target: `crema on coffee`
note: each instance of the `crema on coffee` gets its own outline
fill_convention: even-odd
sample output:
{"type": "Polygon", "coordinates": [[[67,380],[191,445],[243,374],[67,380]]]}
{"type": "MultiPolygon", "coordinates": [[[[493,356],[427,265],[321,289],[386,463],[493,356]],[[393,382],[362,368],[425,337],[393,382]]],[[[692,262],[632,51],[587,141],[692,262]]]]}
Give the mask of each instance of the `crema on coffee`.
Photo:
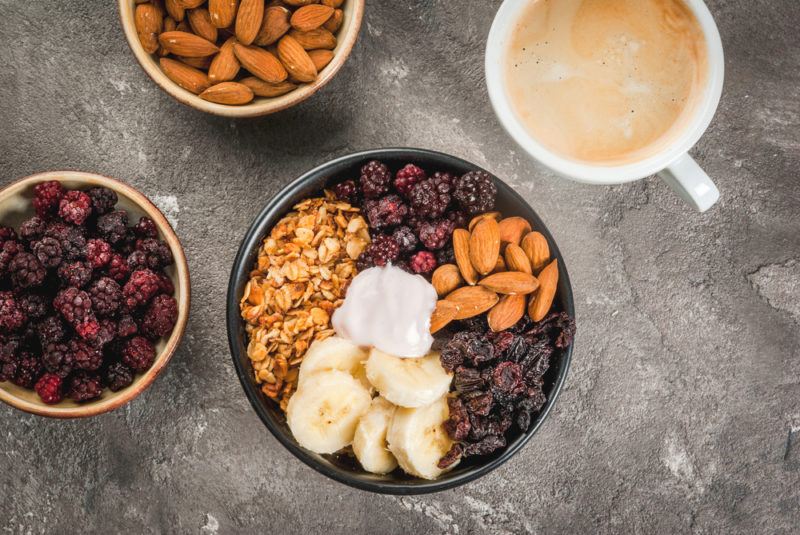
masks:
{"type": "Polygon", "coordinates": [[[644,159],[661,151],[685,129],[702,99],[707,80],[707,55],[705,38],[699,23],[683,0],[524,0],[528,3],[510,37],[506,60],[506,85],[515,113],[532,136],[549,149],[570,159],[601,165],[619,165],[644,159]]]}

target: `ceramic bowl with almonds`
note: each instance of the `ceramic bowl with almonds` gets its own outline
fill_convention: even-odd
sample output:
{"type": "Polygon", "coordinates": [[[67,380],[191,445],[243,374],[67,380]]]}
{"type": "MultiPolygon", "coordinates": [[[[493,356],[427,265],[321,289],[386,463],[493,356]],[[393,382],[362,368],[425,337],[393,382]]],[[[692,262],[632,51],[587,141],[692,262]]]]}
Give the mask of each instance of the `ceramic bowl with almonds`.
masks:
{"type": "Polygon", "coordinates": [[[568,372],[575,326],[572,292],[564,261],[551,234],[533,209],[510,187],[478,166],[448,155],[420,149],[383,149],[352,154],[327,163],[298,178],[272,199],[251,225],[236,257],[228,289],[227,318],[229,342],[237,375],[254,409],[272,434],[301,461],[328,477],[360,489],[389,494],[420,494],[452,488],[481,477],[508,460],[534,435],[554,404],[568,372]],[[425,278],[440,297],[430,321],[441,365],[453,378],[446,400],[448,419],[440,425],[450,438],[435,462],[443,469],[430,479],[410,475],[401,461],[400,468],[381,474],[368,472],[358,453],[317,454],[299,444],[286,417],[287,404],[297,388],[297,373],[310,344],[335,336],[330,319],[345,298],[350,281],[363,270],[389,263],[425,278]],[[442,180],[457,189],[446,195],[442,180]],[[478,200],[477,192],[490,199],[478,200]]]}
{"type": "Polygon", "coordinates": [[[147,73],[162,89],[182,103],[209,113],[231,117],[250,117],[266,115],[288,108],[308,98],[332,79],[347,59],[358,36],[364,8],[363,0],[119,0],[121,21],[129,44],[137,59],[147,73]]]}

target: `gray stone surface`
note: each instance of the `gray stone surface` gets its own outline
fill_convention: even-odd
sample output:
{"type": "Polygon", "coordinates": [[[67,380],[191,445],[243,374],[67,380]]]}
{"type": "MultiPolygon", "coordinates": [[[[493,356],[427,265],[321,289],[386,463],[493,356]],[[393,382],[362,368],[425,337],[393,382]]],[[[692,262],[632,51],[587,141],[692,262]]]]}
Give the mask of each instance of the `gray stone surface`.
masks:
{"type": "Polygon", "coordinates": [[[35,172],[69,167],[127,179],[163,206],[176,223],[192,266],[193,309],[186,339],[166,372],[145,394],[122,410],[86,421],[49,421],[0,406],[0,531],[11,533],[129,532],[138,533],[508,533],[601,532],[796,533],[800,522],[800,291],[800,38],[800,3],[795,0],[710,0],[725,44],[727,78],[722,105],[710,129],[693,153],[723,191],[720,203],[706,215],[695,214],[656,179],[609,189],[561,181],[528,160],[503,133],[488,105],[482,70],[483,44],[499,1],[370,1],[360,41],[343,71],[320,95],[288,112],[259,120],[231,121],[204,115],[173,102],[145,76],[126,47],[112,0],[0,0],[0,118],[0,185],[35,172]],[[467,487],[431,496],[399,498],[370,495],[329,481],[298,462],[273,439],[248,406],[233,370],[225,341],[224,296],[231,263],[243,231],[267,199],[298,174],[327,159],[359,149],[402,145],[430,147],[466,158],[504,177],[533,204],[557,238],[573,278],[580,327],[572,370],[559,404],[534,440],[507,465],[467,487]]]}

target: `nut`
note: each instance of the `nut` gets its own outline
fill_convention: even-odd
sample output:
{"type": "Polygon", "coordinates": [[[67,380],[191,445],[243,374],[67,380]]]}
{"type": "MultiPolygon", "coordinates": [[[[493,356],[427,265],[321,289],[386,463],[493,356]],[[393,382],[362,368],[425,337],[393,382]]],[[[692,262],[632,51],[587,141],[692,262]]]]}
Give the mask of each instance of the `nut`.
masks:
{"type": "Polygon", "coordinates": [[[199,96],[205,100],[221,104],[238,105],[245,104],[253,100],[254,94],[250,88],[241,83],[228,81],[214,85],[204,91],[199,96]]]}
{"type": "Polygon", "coordinates": [[[453,321],[458,313],[458,305],[450,301],[444,300],[437,301],[437,303],[430,320],[430,330],[431,334],[435,333],[440,330],[452,321],[453,321]]]}
{"type": "Polygon", "coordinates": [[[167,58],[160,58],[160,66],[167,77],[179,86],[193,93],[197,94],[201,93],[210,86],[209,80],[205,73],[197,69],[175,60],[167,58]]]}
{"type": "Polygon", "coordinates": [[[308,55],[314,64],[318,72],[325,68],[330,62],[333,58],[334,54],[332,51],[321,49],[317,50],[308,51],[308,55]]]}
{"type": "Polygon", "coordinates": [[[315,64],[304,49],[295,39],[288,35],[280,39],[277,50],[279,58],[293,79],[302,82],[311,82],[315,80],[318,74],[315,64]]]}
{"type": "Polygon", "coordinates": [[[262,46],[270,45],[278,41],[282,36],[288,32],[291,27],[290,22],[291,12],[283,6],[271,6],[266,9],[261,29],[255,40],[255,44],[262,46]]]}
{"type": "Polygon", "coordinates": [[[531,226],[529,222],[521,217],[515,216],[500,220],[498,224],[500,234],[500,238],[503,243],[519,244],[523,236],[531,231],[531,226]]]}
{"type": "Polygon", "coordinates": [[[343,10],[339,9],[336,9],[333,14],[323,26],[323,28],[335,34],[342,26],[344,17],[343,10]]]}
{"type": "Polygon", "coordinates": [[[471,231],[473,230],[476,224],[486,218],[491,218],[497,221],[500,217],[500,212],[495,211],[491,212],[487,212],[476,216],[471,219],[467,228],[471,231]]]}
{"type": "Polygon", "coordinates": [[[240,69],[240,65],[234,51],[234,44],[237,42],[235,37],[230,37],[222,46],[219,53],[214,57],[209,68],[208,75],[211,83],[217,83],[234,80],[240,69]]]}
{"type": "Polygon", "coordinates": [[[255,77],[249,77],[241,80],[241,83],[250,88],[256,96],[266,97],[270,98],[280,96],[296,89],[297,85],[288,81],[272,84],[255,77]]]}
{"type": "Polygon", "coordinates": [[[528,309],[528,313],[530,317],[534,322],[541,321],[548,313],[552,305],[557,289],[559,273],[558,268],[558,262],[555,258],[551,263],[546,266],[539,274],[539,288],[535,295],[532,296],[528,309]]]}
{"type": "Polygon", "coordinates": [[[432,284],[437,293],[440,297],[444,297],[465,283],[459,271],[458,267],[452,264],[445,264],[438,267],[434,272],[432,276],[432,284]]]}
{"type": "Polygon", "coordinates": [[[478,279],[478,274],[471,262],[469,253],[470,245],[470,235],[468,231],[464,229],[456,229],[453,234],[453,244],[455,259],[463,279],[470,285],[475,285],[478,279]]]}
{"type": "Polygon", "coordinates": [[[149,53],[155,53],[159,47],[158,36],[161,32],[163,27],[163,13],[153,4],[138,4],[135,10],[134,21],[138,36],[145,50],[149,53]]]}
{"type": "Polygon", "coordinates": [[[517,271],[532,274],[532,270],[530,261],[521,247],[513,243],[509,243],[505,250],[505,260],[508,270],[513,271],[517,271]]]}
{"type": "Polygon", "coordinates": [[[236,14],[238,8],[239,0],[209,0],[208,9],[210,14],[211,20],[215,27],[220,28],[228,28],[235,22],[236,14]]]}
{"type": "Polygon", "coordinates": [[[284,81],[288,77],[288,73],[283,65],[275,56],[266,50],[255,46],[246,46],[235,42],[234,47],[235,54],[242,66],[254,75],[263,80],[270,83],[278,83],[284,81]]]}
{"type": "Polygon", "coordinates": [[[261,30],[265,7],[264,0],[241,0],[237,15],[236,14],[235,33],[237,40],[244,45],[251,45],[261,30]]]}
{"type": "Polygon", "coordinates": [[[526,295],[531,293],[537,289],[539,285],[538,281],[533,275],[522,272],[505,271],[505,272],[493,274],[479,281],[479,285],[501,294],[513,294],[526,295]]]}
{"type": "Polygon", "coordinates": [[[288,33],[293,37],[307,50],[322,49],[335,49],[337,42],[336,37],[329,31],[323,28],[319,28],[306,32],[297,31],[293,29],[288,33]]]}
{"type": "Polygon", "coordinates": [[[192,9],[187,12],[188,21],[193,32],[197,35],[213,43],[216,43],[218,36],[218,30],[212,23],[208,10],[204,8],[195,8],[197,9],[192,9]]]}
{"type": "Polygon", "coordinates": [[[526,303],[526,297],[523,295],[505,295],[499,301],[489,312],[487,316],[487,322],[492,331],[497,332],[505,330],[513,326],[522,318],[525,313],[526,303]]]}
{"type": "Polygon", "coordinates": [[[334,14],[334,8],[332,7],[319,4],[311,4],[299,8],[293,14],[290,21],[292,27],[299,31],[312,31],[322,26],[334,14]]]}
{"type": "Polygon", "coordinates": [[[468,286],[457,289],[446,297],[446,300],[451,302],[457,305],[458,311],[454,319],[461,320],[473,317],[483,313],[490,309],[498,302],[499,298],[497,294],[484,286],[468,286]]]}
{"type": "Polygon", "coordinates": [[[188,57],[203,57],[210,56],[219,51],[219,48],[213,43],[201,37],[188,32],[178,31],[160,33],[159,42],[162,47],[172,54],[188,57]]]}
{"type": "Polygon", "coordinates": [[[491,272],[496,266],[500,250],[500,238],[499,229],[497,221],[489,217],[487,217],[478,222],[474,227],[471,234],[469,242],[469,257],[472,264],[477,272],[484,275],[491,272]]]}
{"type": "Polygon", "coordinates": [[[530,261],[533,274],[538,272],[546,265],[550,258],[549,246],[545,237],[540,232],[529,232],[523,239],[521,243],[521,247],[530,261]]]}

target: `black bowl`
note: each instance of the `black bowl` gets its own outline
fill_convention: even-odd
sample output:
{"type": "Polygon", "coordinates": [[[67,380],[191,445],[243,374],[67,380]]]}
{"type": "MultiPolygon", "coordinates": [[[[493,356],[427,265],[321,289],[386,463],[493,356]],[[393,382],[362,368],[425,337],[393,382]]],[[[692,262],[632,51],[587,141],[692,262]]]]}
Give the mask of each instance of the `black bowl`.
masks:
{"type": "MultiPolygon", "coordinates": [[[[358,177],[360,167],[369,160],[377,159],[396,170],[410,161],[429,171],[441,170],[461,174],[481,168],[463,160],[445,154],[419,149],[379,149],[348,155],[324,164],[306,173],[286,187],[272,199],[256,218],[243,240],[233,266],[227,295],[227,322],[229,342],[236,371],[247,396],[256,412],[273,435],[291,452],[310,467],[335,480],[360,489],[380,493],[402,495],[430,493],[457,487],[485,475],[511,458],[536,432],[549,413],[565,380],[571,358],[572,346],[554,355],[543,387],[548,400],[527,431],[509,435],[507,447],[488,456],[468,458],[451,471],[432,481],[409,477],[399,470],[387,475],[375,475],[362,471],[357,462],[344,456],[315,454],[298,446],[278,405],[263,394],[253,380],[252,368],[246,353],[247,339],[239,308],[239,302],[257,256],[259,246],[274,224],[304,198],[320,194],[325,187],[349,178],[358,177]]],[[[525,218],[548,239],[552,256],[559,259],[559,284],[553,310],[568,312],[574,318],[573,297],[565,262],[545,225],[525,200],[506,184],[495,178],[498,190],[497,208],[505,216],[517,215],[525,218]]]]}

